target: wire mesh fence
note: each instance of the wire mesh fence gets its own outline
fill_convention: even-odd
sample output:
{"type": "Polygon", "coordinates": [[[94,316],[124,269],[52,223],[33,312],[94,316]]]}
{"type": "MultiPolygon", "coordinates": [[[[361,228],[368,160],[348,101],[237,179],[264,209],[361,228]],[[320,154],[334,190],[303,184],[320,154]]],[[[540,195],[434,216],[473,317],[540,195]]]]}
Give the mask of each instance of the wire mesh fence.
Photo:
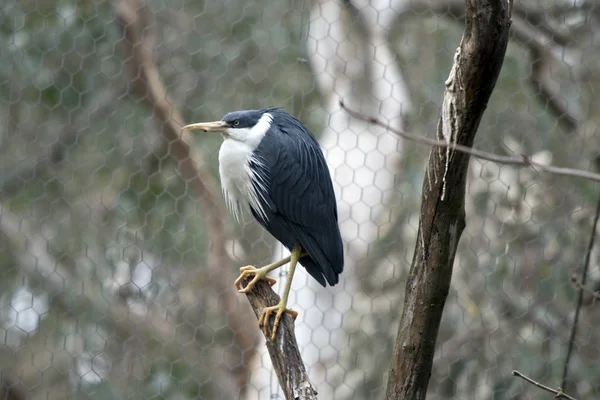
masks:
{"type": "MultiPolygon", "coordinates": [[[[340,284],[324,289],[299,268],[288,304],[299,313],[295,329],[304,362],[321,399],[382,399],[403,302],[405,284],[415,245],[425,167],[430,149],[352,117],[340,107],[340,101],[395,128],[433,138],[447,77],[463,30],[464,2],[451,0],[378,2],[329,0],[301,2],[139,0],[27,1],[5,0],[0,3],[0,256],[0,381],[5,399],[182,399],[283,398],[253,313],[233,284],[241,265],[263,265],[287,252],[247,214],[238,224],[224,208],[217,175],[219,138],[195,136],[187,147],[179,139],[182,124],[215,119],[232,110],[281,106],[301,119],[319,140],[328,161],[335,187],[346,259],[340,284]]],[[[510,375],[513,369],[582,400],[600,397],[600,333],[598,249],[590,241],[600,191],[594,182],[472,159],[466,189],[466,228],[459,243],[452,283],[438,337],[428,397],[493,399],[538,398],[541,390],[510,375]]],[[[593,1],[530,1],[514,4],[511,40],[500,76],[473,146],[502,155],[530,154],[538,162],[595,171],[600,115],[596,94],[600,87],[600,8],[593,1]]],[[[274,290],[280,292],[286,269],[279,272],[274,290]]]]}

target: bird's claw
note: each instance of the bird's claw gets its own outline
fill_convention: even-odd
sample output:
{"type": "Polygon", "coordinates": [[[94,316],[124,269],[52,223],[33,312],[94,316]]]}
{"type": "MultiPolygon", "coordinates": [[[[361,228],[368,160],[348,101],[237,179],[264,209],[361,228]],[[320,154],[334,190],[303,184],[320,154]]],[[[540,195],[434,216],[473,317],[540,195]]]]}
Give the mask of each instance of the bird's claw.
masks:
{"type": "Polygon", "coordinates": [[[296,311],[286,308],[285,304],[280,303],[277,305],[264,308],[259,318],[259,326],[262,330],[266,338],[269,338],[269,332],[270,328],[269,323],[269,319],[272,313],[276,311],[275,319],[272,332],[270,338],[271,341],[275,341],[277,329],[281,318],[284,312],[290,314],[294,321],[296,319],[298,314],[296,311]]]}
{"type": "Polygon", "coordinates": [[[246,293],[250,291],[259,280],[265,280],[271,287],[277,282],[276,280],[267,276],[268,271],[266,271],[261,268],[257,268],[253,266],[249,265],[240,268],[240,276],[236,279],[234,283],[239,293],[246,293]],[[248,278],[248,277],[253,276],[252,280],[244,287],[241,286],[241,281],[248,278]]]}

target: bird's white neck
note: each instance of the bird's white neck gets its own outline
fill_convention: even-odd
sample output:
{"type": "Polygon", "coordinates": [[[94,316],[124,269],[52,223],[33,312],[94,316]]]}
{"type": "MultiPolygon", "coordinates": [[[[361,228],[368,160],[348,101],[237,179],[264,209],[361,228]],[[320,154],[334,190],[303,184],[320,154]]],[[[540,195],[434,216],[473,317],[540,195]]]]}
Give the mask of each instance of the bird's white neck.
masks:
{"type": "Polygon", "coordinates": [[[271,126],[274,117],[269,113],[264,113],[259,120],[253,127],[245,128],[238,128],[234,127],[228,128],[227,133],[228,138],[235,141],[246,144],[253,150],[257,148],[271,126]]]}

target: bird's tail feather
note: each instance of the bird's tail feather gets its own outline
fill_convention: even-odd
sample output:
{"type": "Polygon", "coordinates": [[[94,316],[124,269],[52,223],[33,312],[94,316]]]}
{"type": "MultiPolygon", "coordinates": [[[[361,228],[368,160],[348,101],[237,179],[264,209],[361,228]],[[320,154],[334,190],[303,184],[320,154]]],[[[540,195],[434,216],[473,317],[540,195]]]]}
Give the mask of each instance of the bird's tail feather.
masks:
{"type": "Polygon", "coordinates": [[[300,259],[300,263],[306,268],[307,272],[317,280],[322,286],[326,286],[326,281],[331,287],[339,282],[339,275],[343,270],[343,248],[341,243],[341,239],[334,241],[329,237],[318,238],[311,235],[302,234],[301,245],[308,255],[300,259]],[[336,246],[332,246],[334,242],[336,246]]]}

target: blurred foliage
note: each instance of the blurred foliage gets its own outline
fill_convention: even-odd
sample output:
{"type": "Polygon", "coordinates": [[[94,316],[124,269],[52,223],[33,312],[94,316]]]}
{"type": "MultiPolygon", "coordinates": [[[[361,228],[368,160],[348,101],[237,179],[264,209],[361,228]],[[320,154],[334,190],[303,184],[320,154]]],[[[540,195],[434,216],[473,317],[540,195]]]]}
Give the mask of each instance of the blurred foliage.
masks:
{"type": "MultiPolygon", "coordinates": [[[[229,360],[227,352],[235,352],[227,322],[198,271],[202,271],[210,241],[204,228],[203,211],[165,150],[152,113],[131,90],[122,50],[123,35],[115,21],[115,0],[66,1],[3,0],[0,4],[0,161],[0,206],[23,222],[0,235],[0,331],[5,339],[0,354],[0,374],[36,398],[64,398],[72,392],[80,399],[229,398],[232,378],[213,366],[215,358],[229,360]],[[174,331],[168,344],[156,337],[138,339],[135,326],[126,329],[107,312],[111,305],[123,303],[153,324],[153,314],[174,331]],[[26,253],[38,242],[44,244],[38,255],[26,253]],[[22,267],[26,262],[37,266],[37,274],[22,267]]],[[[551,176],[473,160],[467,192],[467,228],[460,243],[453,284],[440,331],[438,353],[430,387],[430,398],[518,398],[529,389],[507,375],[516,368],[552,386],[558,386],[574,307],[575,291],[568,278],[580,267],[591,228],[592,213],[599,194],[594,183],[551,176]]],[[[310,5],[304,2],[223,1],[152,0],[150,4],[157,30],[153,54],[170,95],[188,122],[217,119],[230,110],[280,105],[301,118],[318,137],[326,118],[305,51],[310,5]]],[[[593,40],[598,21],[572,29],[573,40],[581,45],[580,72],[566,68],[555,72],[563,94],[584,116],[578,132],[564,132],[528,83],[531,61],[526,47],[511,41],[497,87],[482,121],[475,146],[502,154],[534,154],[555,164],[588,169],[597,153],[597,125],[600,114],[595,95],[600,85],[598,40],[593,40]]],[[[421,185],[429,148],[406,142],[398,174],[396,199],[389,231],[376,243],[371,273],[361,281],[344,318],[349,344],[329,382],[331,386],[360,382],[353,398],[376,398],[383,388],[417,227],[421,185]],[[396,257],[402,261],[393,272],[376,266],[381,259],[396,257]]],[[[463,31],[460,25],[446,17],[424,14],[399,22],[390,37],[411,92],[414,109],[409,118],[410,131],[432,136],[454,52],[463,31]]],[[[582,399],[600,396],[600,336],[594,332],[600,318],[596,304],[586,306],[570,374],[582,399]]],[[[230,237],[242,239],[245,249],[244,261],[261,262],[268,258],[272,240],[253,224],[226,224],[230,237]]],[[[218,138],[198,139],[211,171],[216,174],[218,138]]],[[[600,282],[597,251],[593,252],[592,282],[600,282]]]]}

